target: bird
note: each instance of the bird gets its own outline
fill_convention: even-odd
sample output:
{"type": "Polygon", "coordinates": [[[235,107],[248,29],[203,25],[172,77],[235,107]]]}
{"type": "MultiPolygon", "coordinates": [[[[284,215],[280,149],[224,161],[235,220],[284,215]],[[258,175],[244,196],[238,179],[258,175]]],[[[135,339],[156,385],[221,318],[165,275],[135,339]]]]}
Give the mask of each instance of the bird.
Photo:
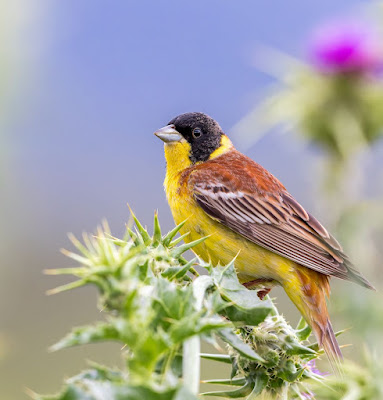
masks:
{"type": "Polygon", "coordinates": [[[326,300],[330,294],[329,279],[334,277],[355,282],[369,289],[375,289],[353,265],[338,242],[315,217],[308,213],[277,178],[259,164],[237,150],[217,122],[206,114],[198,112],[188,112],[175,117],[165,126],[153,133],[164,142],[166,173],[164,184],[167,199],[176,225],[185,222],[180,233],[187,234],[183,240],[189,242],[205,237],[207,238],[192,249],[199,258],[214,265],[226,265],[235,258],[235,267],[239,281],[248,289],[259,289],[257,294],[261,299],[275,286],[281,286],[312,329],[320,346],[325,352],[331,364],[337,366],[341,364],[342,354],[330,321],[326,300]]]}

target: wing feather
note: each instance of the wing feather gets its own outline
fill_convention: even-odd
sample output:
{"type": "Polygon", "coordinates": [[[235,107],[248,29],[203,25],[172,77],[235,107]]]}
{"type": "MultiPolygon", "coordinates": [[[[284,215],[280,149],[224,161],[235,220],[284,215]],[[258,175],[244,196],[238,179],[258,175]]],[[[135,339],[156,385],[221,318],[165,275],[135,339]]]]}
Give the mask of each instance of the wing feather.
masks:
{"type": "Polygon", "coordinates": [[[196,200],[207,214],[254,243],[262,247],[316,271],[344,279],[350,279],[368,287],[372,287],[355,269],[349,261],[339,244],[315,218],[311,215],[286,191],[282,190],[277,194],[263,194],[259,192],[249,193],[243,190],[234,191],[215,177],[215,183],[205,184],[203,179],[199,179],[194,176],[192,189],[196,200]]]}

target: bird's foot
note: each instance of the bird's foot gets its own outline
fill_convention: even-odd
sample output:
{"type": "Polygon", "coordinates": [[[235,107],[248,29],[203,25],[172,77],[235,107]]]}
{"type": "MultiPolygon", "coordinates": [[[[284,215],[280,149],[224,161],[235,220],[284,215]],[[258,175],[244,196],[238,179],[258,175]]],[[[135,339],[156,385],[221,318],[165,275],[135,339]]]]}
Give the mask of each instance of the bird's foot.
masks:
{"type": "Polygon", "coordinates": [[[257,297],[258,295],[259,299],[263,300],[266,295],[271,291],[271,288],[266,288],[262,289],[257,292],[257,297]]]}
{"type": "Polygon", "coordinates": [[[264,287],[265,284],[268,283],[268,284],[273,283],[269,280],[260,278],[255,280],[243,283],[244,286],[249,289],[255,289],[260,288],[259,289],[257,293],[258,297],[262,300],[271,290],[271,288],[269,287],[264,287]],[[259,288],[259,287],[259,286],[263,286],[263,287],[259,288]]]}

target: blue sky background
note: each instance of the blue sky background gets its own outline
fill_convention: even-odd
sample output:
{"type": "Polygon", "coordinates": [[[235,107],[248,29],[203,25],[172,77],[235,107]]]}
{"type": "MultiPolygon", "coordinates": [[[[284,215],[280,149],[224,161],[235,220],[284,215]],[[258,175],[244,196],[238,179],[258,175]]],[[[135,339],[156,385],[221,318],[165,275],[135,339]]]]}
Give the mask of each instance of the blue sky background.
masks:
{"type": "MultiPolygon", "coordinates": [[[[1,185],[2,208],[0,215],[3,222],[0,227],[2,259],[0,264],[0,387],[6,398],[25,398],[22,392],[24,385],[43,392],[57,389],[63,377],[81,370],[85,357],[105,361],[112,360],[119,350],[112,346],[71,350],[58,354],[47,354],[46,348],[72,327],[100,318],[95,306],[95,291],[87,290],[45,298],[44,291],[63,281],[41,275],[43,268],[65,266],[69,263],[59,252],[60,247],[70,247],[66,232],[92,231],[104,216],[110,221],[113,231],[120,235],[128,218],[128,201],[142,220],[150,225],[154,208],[158,209],[164,226],[170,229],[172,222],[162,187],[165,170],[162,144],[151,134],[180,112],[203,111],[216,118],[227,133],[251,108],[273,79],[254,69],[253,59],[259,57],[257,45],[266,44],[298,57],[304,57],[307,39],[314,27],[329,19],[354,13],[368,1],[330,0],[311,2],[304,0],[255,0],[137,1],[120,0],[108,1],[94,0],[36,1],[32,7],[29,1],[15,0],[14,5],[5,6],[5,26],[0,33],[0,45],[4,50],[3,103],[1,185]]],[[[307,173],[312,154],[291,138],[273,133],[245,152],[276,174],[300,200],[309,204],[315,184],[307,173]]]]}

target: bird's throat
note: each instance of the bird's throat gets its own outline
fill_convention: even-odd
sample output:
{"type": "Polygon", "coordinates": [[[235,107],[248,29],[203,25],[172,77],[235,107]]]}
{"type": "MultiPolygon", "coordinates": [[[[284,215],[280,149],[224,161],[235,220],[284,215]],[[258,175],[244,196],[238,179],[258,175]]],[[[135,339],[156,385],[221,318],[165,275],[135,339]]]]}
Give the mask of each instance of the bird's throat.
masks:
{"type": "Polygon", "coordinates": [[[172,179],[185,169],[193,165],[189,157],[190,151],[190,145],[185,141],[180,142],[172,143],[168,143],[164,146],[167,168],[166,175],[167,179],[172,179]]]}
{"type": "MultiPolygon", "coordinates": [[[[173,183],[178,181],[180,173],[186,169],[200,163],[193,164],[190,158],[191,147],[187,141],[179,141],[181,142],[170,143],[166,143],[164,147],[165,155],[167,166],[166,176],[164,184],[166,188],[173,183]]],[[[222,135],[221,143],[219,147],[209,155],[209,161],[234,149],[232,142],[226,135],[222,135]]]]}

